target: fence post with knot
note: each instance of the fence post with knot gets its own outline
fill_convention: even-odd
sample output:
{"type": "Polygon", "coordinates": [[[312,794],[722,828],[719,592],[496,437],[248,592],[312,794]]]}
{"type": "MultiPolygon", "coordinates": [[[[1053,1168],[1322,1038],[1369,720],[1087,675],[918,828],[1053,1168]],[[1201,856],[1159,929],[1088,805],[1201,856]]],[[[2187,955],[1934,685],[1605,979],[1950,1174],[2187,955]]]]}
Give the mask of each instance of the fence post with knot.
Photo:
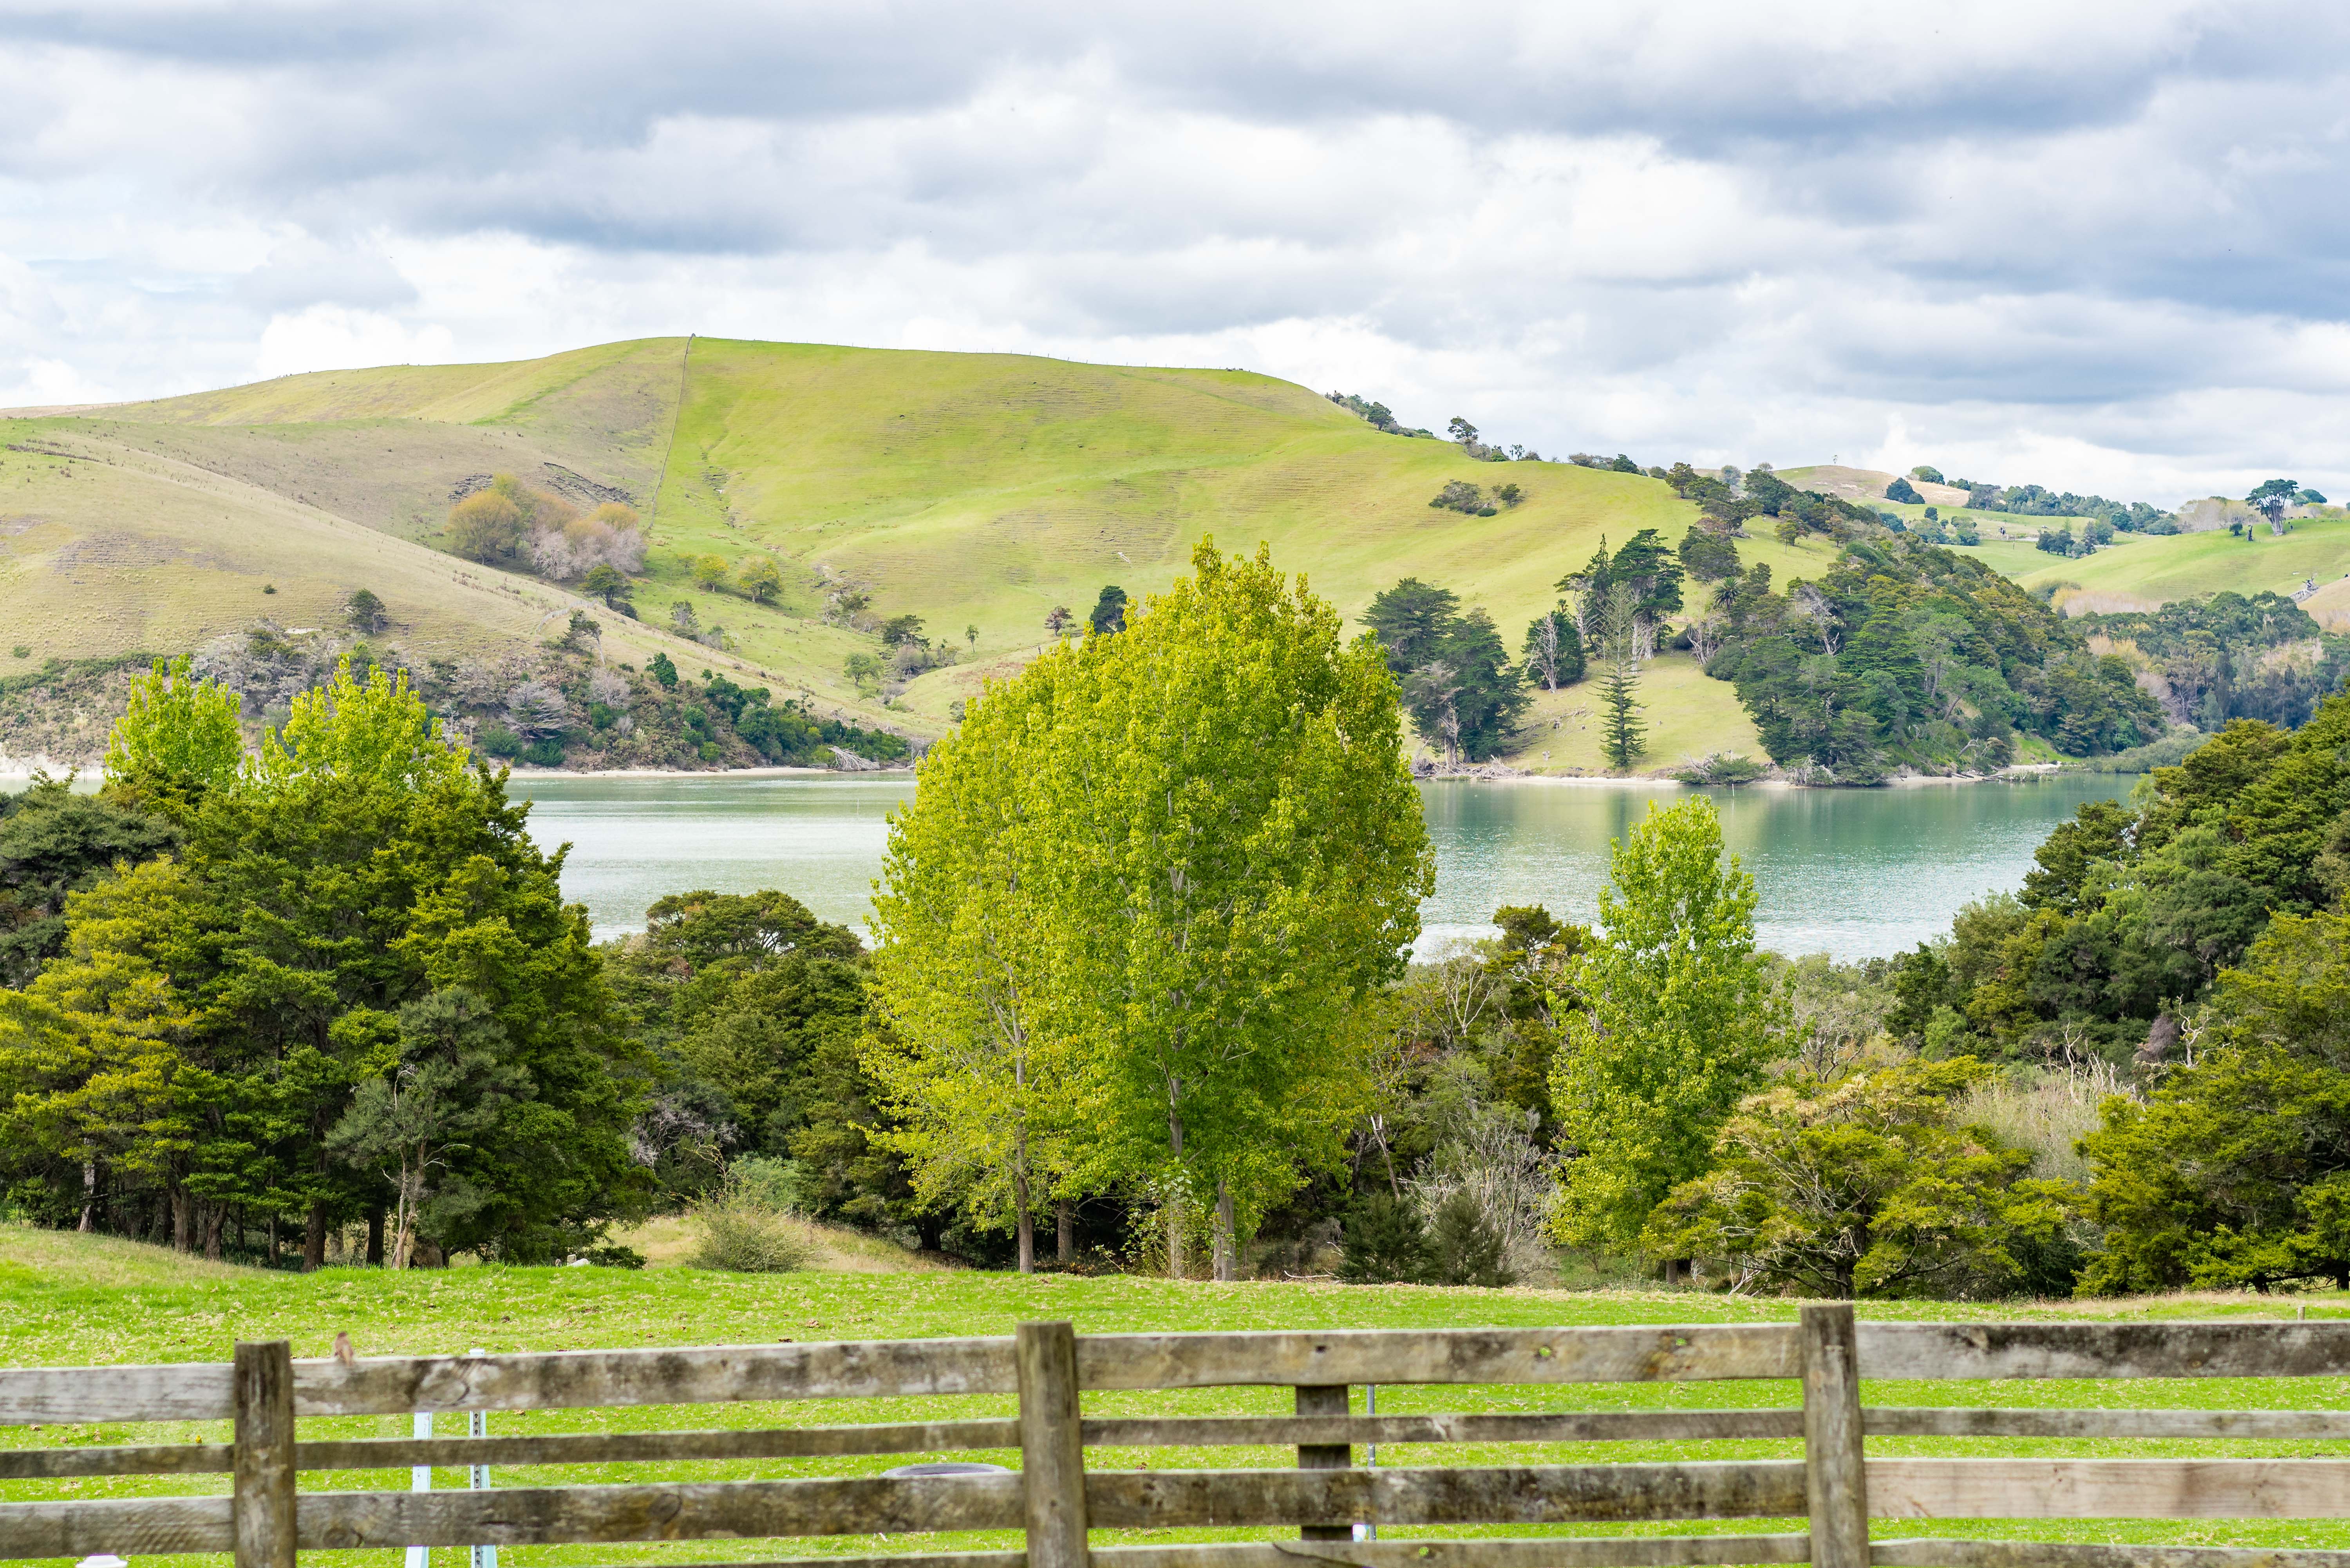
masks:
{"type": "Polygon", "coordinates": [[[1015,1331],[1026,1568],[1087,1568],[1088,1530],[1075,1333],[1070,1322],[1021,1323],[1015,1331]]]}
{"type": "Polygon", "coordinates": [[[1802,1383],[1812,1568],[1869,1568],[1865,1461],[1854,1312],[1850,1303],[1803,1307],[1801,1314],[1802,1383]]]}

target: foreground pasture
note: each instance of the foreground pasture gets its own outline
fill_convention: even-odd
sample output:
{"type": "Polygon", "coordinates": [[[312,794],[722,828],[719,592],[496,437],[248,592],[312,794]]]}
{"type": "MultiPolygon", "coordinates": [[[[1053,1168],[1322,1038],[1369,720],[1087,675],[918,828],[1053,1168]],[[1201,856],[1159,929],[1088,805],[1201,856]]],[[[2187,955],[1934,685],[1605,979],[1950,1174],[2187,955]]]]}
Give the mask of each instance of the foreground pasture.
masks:
{"type": "MultiPolygon", "coordinates": [[[[1005,1334],[1022,1319],[1070,1318],[1081,1333],[1297,1327],[1415,1327],[1786,1320],[1797,1303],[1653,1292],[1591,1293],[1344,1286],[1317,1282],[1210,1284],[1134,1278],[1030,1277],[947,1269],[742,1276],[657,1267],[642,1271],[467,1268],[405,1274],[334,1268],[308,1277],[215,1266],[132,1243],[0,1227],[0,1365],[226,1360],[236,1339],[289,1338],[297,1356],[325,1355],[341,1330],[363,1355],[1005,1334]]],[[[2350,1389],[2345,1377],[2247,1381],[1869,1384],[1867,1403],[2253,1408],[2342,1407],[2350,1389]]],[[[980,1397],[832,1402],[780,1413],[773,1407],[683,1407],[621,1412],[556,1411],[492,1417],[500,1433],[751,1427],[785,1422],[904,1421],[1012,1414],[1010,1399],[980,1397]]],[[[1533,1388],[1381,1390],[1380,1412],[1764,1407],[1799,1403],[1792,1382],[1533,1388]]],[[[2152,1522],[1970,1521],[1879,1524],[1877,1533],[2032,1535],[2065,1539],[2350,1546],[2343,1521],[2152,1522]]],[[[2350,1299],[2328,1295],[2289,1299],[2210,1296],[2091,1303],[1886,1303],[1863,1306],[1864,1316],[1953,1321],[2039,1316],[2169,1317],[2350,1315],[2350,1299]]],[[[1872,1454],[2336,1457],[2326,1443],[1878,1439],[1872,1454]]],[[[873,1473],[897,1461],[879,1458],[497,1471],[498,1486],[672,1479],[720,1480],[873,1473]]],[[[1440,1451],[1454,1463],[1795,1457],[1793,1442],[1587,1445],[1440,1451]]],[[[683,1542],[668,1547],[510,1549],[505,1568],[593,1562],[675,1563],[795,1554],[824,1546],[683,1542]]],[[[1088,1396],[1088,1414],[1271,1414],[1288,1408],[1286,1390],[1214,1391],[1088,1396]]],[[[12,1429],[9,1446],[225,1440],[225,1423],[109,1424],[98,1428],[12,1429]]],[[[4,1501],[225,1490],[225,1477],[7,1483],[4,1501]]],[[[1089,1461],[1100,1469],[1288,1465],[1291,1453],[1271,1449],[1094,1451],[1089,1461]]],[[[406,1436],[402,1418],[306,1422],[305,1436],[406,1436]]],[[[404,1471],[307,1477],[306,1487],[404,1488],[404,1471]]],[[[1727,1521],[1637,1527],[1647,1534],[1785,1527],[1727,1521]]],[[[1440,1450],[1388,1448],[1382,1466],[1435,1461],[1440,1450]]],[[[939,1542],[947,1547],[1014,1544],[973,1535],[939,1542]]],[[[873,1551],[881,1543],[861,1539],[831,1543],[837,1551],[873,1551]]]]}

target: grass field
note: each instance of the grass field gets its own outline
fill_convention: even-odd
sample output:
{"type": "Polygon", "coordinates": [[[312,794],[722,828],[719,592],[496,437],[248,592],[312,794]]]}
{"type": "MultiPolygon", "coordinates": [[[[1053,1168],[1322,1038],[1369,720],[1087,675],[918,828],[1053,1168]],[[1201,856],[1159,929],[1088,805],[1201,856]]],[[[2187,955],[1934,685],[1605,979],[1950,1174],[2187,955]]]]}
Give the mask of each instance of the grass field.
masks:
{"type": "MultiPolygon", "coordinates": [[[[1030,1277],[959,1270],[741,1276],[656,1266],[641,1272],[469,1268],[401,1274],[336,1267],[307,1277],[208,1265],[129,1242],[0,1228],[0,1365],[224,1360],[236,1339],[290,1338],[296,1355],[322,1355],[344,1329],[362,1355],[521,1350],[1006,1334],[1023,1319],[1070,1318],[1081,1332],[1353,1326],[1388,1327],[1783,1321],[1797,1303],[1687,1294],[1342,1286],[1317,1282],[1187,1283],[1132,1277],[1030,1277]]],[[[2303,1380],[1870,1384],[1870,1403],[2265,1408],[2338,1407],[2350,1394],[2350,1377],[2303,1380]]],[[[926,1419],[1011,1412],[1005,1398],[941,1398],[495,1416],[492,1430],[511,1433],[926,1419]]],[[[1792,1383],[1610,1385],[1544,1389],[1382,1389],[1381,1413],[1459,1409],[1745,1407],[1797,1403],[1792,1383]]],[[[1883,1522],[1879,1533],[2039,1534],[2070,1539],[2350,1545],[2350,1528],[2338,1521],[1959,1522],[1883,1522]]],[[[2274,1298],[2203,1297],[2081,1304],[1866,1303],[1864,1316],[1962,1321],[2038,1316],[2139,1318],[2281,1315],[2274,1298]]],[[[1792,1443],[1735,1442],[1382,1449],[1382,1465],[1776,1457],[1798,1451],[1792,1443]]],[[[2331,1444],[1872,1440],[1871,1453],[2321,1456],[2331,1444]]],[[[500,1485],[874,1473],[898,1460],[864,1459],[497,1472],[500,1485]]],[[[1088,1414],[1272,1413],[1285,1407],[1284,1390],[1087,1396],[1088,1414]]],[[[758,1555],[753,1543],[700,1542],[646,1548],[513,1550],[514,1564],[724,1560],[758,1555]]],[[[223,1439],[222,1424],[109,1425],[17,1431],[16,1445],[223,1439]]],[[[1096,1450],[1099,1468],[1289,1465],[1286,1450],[1096,1450]]],[[[7,1501],[221,1490],[206,1478],[5,1484],[7,1501]]],[[[405,1436],[404,1417],[306,1422],[306,1436],[405,1436]]],[[[369,1490],[406,1486],[405,1473],[312,1477],[309,1483],[369,1490]]],[[[2314,1316],[2350,1315],[2350,1300],[2329,1295],[2296,1298],[2314,1316]]],[[[1648,1533],[1753,1527],[1726,1522],[1653,1527],[1648,1533]]],[[[870,1550],[873,1542],[851,1539],[813,1550],[870,1550]]],[[[940,1544],[1010,1544],[971,1535],[940,1544]]]]}

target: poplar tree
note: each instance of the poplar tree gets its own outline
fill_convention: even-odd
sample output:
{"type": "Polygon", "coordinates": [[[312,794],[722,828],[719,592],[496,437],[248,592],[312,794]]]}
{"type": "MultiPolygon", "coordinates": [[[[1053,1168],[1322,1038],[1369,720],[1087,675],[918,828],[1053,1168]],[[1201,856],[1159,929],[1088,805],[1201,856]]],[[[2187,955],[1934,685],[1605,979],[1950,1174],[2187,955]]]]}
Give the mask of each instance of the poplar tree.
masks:
{"type": "Polygon", "coordinates": [[[1076,1070],[1066,1008],[1055,1007],[1052,986],[1060,892],[1035,750],[1048,743],[1054,698],[1075,657],[1064,649],[970,706],[962,727],[926,757],[915,802],[894,815],[872,922],[879,944],[873,961],[878,1026],[865,1057],[899,1122],[879,1138],[908,1158],[917,1197],[927,1208],[959,1208],[983,1229],[1013,1229],[1020,1272],[1034,1270],[1035,1210],[1071,1178],[1067,1139],[1076,1070]]]}
{"type": "Polygon", "coordinates": [[[893,823],[889,883],[877,902],[877,985],[894,1041],[877,1043],[874,1062],[916,1114],[906,1147],[943,1196],[958,1161],[985,1158],[1010,1195],[1023,1136],[1033,1183],[1039,1130],[1050,1129],[1053,1171],[1064,1192],[1123,1183],[1162,1204],[1171,1267],[1183,1269],[1186,1212],[1203,1200],[1213,1205],[1217,1275],[1234,1277],[1241,1245],[1265,1208],[1336,1158],[1367,1084],[1363,1004],[1402,969],[1433,874],[1417,796],[1402,762],[1397,687],[1373,639],[1344,643],[1332,608],[1274,570],[1268,556],[1227,559],[1204,542],[1194,554],[1195,576],[1130,610],[1124,633],[1060,646],[971,705],[962,730],[930,753],[917,798],[893,823]]]}
{"type": "Polygon", "coordinates": [[[1742,1097],[1759,1086],[1784,1004],[1774,999],[1753,940],[1755,885],[1733,856],[1725,860],[1719,822],[1711,803],[1700,798],[1648,815],[1612,852],[1610,885],[1599,893],[1601,936],[1572,965],[1571,985],[1581,1004],[1565,1014],[1550,1085],[1564,1159],[1553,1233],[1569,1245],[1619,1250],[1634,1246],[1651,1211],[1674,1188],[1706,1170],[1716,1135],[1742,1097]]]}

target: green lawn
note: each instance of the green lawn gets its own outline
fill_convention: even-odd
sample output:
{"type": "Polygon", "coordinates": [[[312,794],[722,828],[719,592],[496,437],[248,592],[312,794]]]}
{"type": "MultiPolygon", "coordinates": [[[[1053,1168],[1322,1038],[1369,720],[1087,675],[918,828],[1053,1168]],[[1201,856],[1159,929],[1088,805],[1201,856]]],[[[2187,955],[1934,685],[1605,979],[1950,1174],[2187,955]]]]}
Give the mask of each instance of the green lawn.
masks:
{"type": "MultiPolygon", "coordinates": [[[[1796,1303],[1644,1292],[1584,1293],[1262,1282],[1222,1285],[1135,1278],[1021,1277],[964,1271],[743,1277],[657,1267],[641,1272],[468,1268],[404,1275],[338,1268],[307,1277],[208,1266],[132,1243],[0,1229],[0,1364],[32,1365],[225,1359],[237,1338],[287,1337],[297,1355],[322,1355],[343,1329],[364,1355],[1006,1334],[1023,1319],[1069,1318],[1081,1333],[1336,1326],[1406,1327],[1786,1320],[1796,1303]]],[[[2350,1392],[2350,1377],[2301,1380],[1869,1385],[1865,1397],[1875,1404],[2145,1405],[2202,1407],[2339,1407],[2350,1392]]],[[[919,1419],[1011,1413],[1005,1398],[941,1398],[495,1415],[492,1430],[510,1433],[919,1419]]],[[[1380,1410],[1737,1407],[1795,1404],[1789,1382],[1603,1386],[1538,1389],[1391,1387],[1381,1391],[1380,1410]]],[[[2350,1527],[2330,1521],[1902,1522],[1881,1532],[2053,1535],[2070,1539],[2350,1545],[2350,1527]]],[[[1742,1442],[1383,1449],[1382,1465],[1793,1456],[1793,1443],[1742,1442]]],[[[2031,1308],[1939,1303],[1864,1305],[1865,1316],[1912,1319],[2281,1315],[2275,1299],[2214,1297],[2031,1308]]],[[[2331,1444],[1923,1440],[1874,1441],[1874,1454],[2321,1456],[2331,1444]]],[[[503,1486],[656,1479],[742,1479],[873,1473],[899,1460],[859,1459],[498,1472],[503,1486]]],[[[1286,1407],[1281,1390],[1088,1396],[1089,1413],[1274,1413],[1286,1407]]],[[[725,1542],[638,1548],[513,1550],[513,1564],[716,1560],[754,1556],[753,1545],[725,1542]]],[[[224,1439],[224,1424],[109,1425],[17,1432],[21,1445],[224,1439]]],[[[8,1501],[221,1490],[211,1478],[9,1484],[0,1490],[8,1501]]],[[[1095,1451],[1100,1468],[1287,1465],[1283,1449],[1095,1451]]],[[[406,1436],[403,1417],[306,1422],[309,1436],[406,1436]]],[[[405,1472],[311,1477],[308,1484],[369,1490],[406,1486],[405,1472]]],[[[2314,1315],[2350,1315],[2350,1298],[2300,1297],[2314,1315]]],[[[1648,1533],[1758,1528],[1748,1521],[1640,1527],[1648,1533]]],[[[972,1535],[940,1545],[1008,1544],[972,1535]]],[[[870,1549],[871,1542],[845,1540],[829,1550],[870,1549]]]]}

